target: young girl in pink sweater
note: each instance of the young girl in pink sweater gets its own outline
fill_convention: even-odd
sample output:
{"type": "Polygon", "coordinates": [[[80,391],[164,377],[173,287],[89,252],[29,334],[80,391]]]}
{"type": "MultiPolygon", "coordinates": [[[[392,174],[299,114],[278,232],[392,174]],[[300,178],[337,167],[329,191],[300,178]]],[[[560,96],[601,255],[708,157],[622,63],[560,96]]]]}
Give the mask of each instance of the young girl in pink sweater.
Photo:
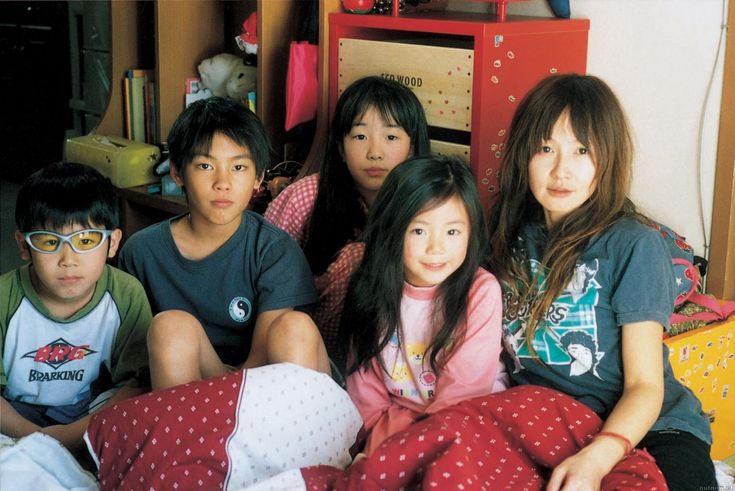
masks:
{"type": "Polygon", "coordinates": [[[364,451],[368,456],[387,437],[405,429],[421,417],[463,400],[507,388],[506,374],[500,362],[502,309],[500,287],[494,276],[480,267],[487,234],[476,185],[467,165],[458,159],[432,155],[414,157],[394,169],[387,177],[371,210],[365,232],[365,250],[362,263],[351,279],[340,329],[349,362],[347,384],[348,392],[361,414],[368,437],[364,451]]]}

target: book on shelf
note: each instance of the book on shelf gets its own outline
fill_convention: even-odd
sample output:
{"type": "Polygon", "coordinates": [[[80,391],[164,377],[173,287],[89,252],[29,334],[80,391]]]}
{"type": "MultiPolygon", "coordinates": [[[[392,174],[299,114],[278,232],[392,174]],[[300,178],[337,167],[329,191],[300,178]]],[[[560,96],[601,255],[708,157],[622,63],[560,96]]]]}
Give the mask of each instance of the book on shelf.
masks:
{"type": "Polygon", "coordinates": [[[247,99],[248,107],[252,113],[257,113],[256,108],[256,92],[254,91],[249,91],[247,94],[247,99]]]}
{"type": "Polygon", "coordinates": [[[142,69],[129,69],[124,82],[125,92],[125,117],[126,137],[134,141],[153,144],[157,144],[157,109],[155,83],[152,70],[142,69]]]}
{"type": "Polygon", "coordinates": [[[130,79],[126,76],[123,81],[124,89],[123,93],[124,103],[124,112],[125,134],[126,139],[132,139],[132,129],[131,125],[132,121],[131,114],[131,102],[130,79]]]}

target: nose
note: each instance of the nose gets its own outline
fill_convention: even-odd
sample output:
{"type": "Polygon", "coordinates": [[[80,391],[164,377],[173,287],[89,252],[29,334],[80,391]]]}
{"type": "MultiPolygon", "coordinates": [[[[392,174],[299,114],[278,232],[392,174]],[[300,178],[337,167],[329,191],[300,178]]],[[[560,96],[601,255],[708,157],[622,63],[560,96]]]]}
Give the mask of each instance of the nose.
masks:
{"type": "Polygon", "coordinates": [[[428,241],[427,246],[427,253],[432,255],[444,253],[445,246],[444,242],[444,238],[443,234],[431,234],[428,241]]]}
{"type": "Polygon", "coordinates": [[[568,177],[569,171],[570,157],[564,154],[557,153],[555,158],[554,165],[551,171],[551,176],[557,179],[562,180],[568,177]]]}
{"type": "Polygon", "coordinates": [[[230,181],[230,177],[228,173],[224,171],[217,172],[215,176],[214,187],[218,190],[229,190],[231,185],[230,181]]]}
{"type": "Polygon", "coordinates": [[[64,243],[60,246],[60,250],[58,251],[59,257],[59,264],[63,267],[67,267],[75,265],[77,262],[77,253],[73,251],[70,243],[64,243]]]}
{"type": "Polygon", "coordinates": [[[369,145],[367,156],[368,160],[375,161],[379,161],[383,160],[383,154],[382,149],[378,143],[374,142],[369,145]]]}

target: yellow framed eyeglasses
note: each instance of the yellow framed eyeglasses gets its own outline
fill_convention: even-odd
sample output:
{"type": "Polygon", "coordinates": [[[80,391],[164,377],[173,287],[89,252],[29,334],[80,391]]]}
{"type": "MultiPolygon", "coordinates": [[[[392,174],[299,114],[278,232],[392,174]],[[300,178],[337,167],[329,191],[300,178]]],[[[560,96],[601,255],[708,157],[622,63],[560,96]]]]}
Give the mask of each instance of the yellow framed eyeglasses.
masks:
{"type": "Polygon", "coordinates": [[[46,231],[34,231],[25,233],[24,238],[28,245],[34,250],[40,253],[47,254],[52,254],[58,252],[64,243],[69,243],[73,251],[77,253],[87,253],[96,250],[111,234],[112,230],[94,229],[86,229],[67,235],[62,235],[54,232],[46,231]]]}

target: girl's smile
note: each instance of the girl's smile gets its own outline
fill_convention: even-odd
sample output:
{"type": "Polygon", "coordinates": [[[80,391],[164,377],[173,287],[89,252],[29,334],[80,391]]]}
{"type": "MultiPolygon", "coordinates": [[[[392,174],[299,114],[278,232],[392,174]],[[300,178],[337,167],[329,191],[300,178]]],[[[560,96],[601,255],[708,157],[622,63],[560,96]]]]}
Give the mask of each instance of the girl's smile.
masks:
{"type": "Polygon", "coordinates": [[[564,188],[548,188],[548,192],[553,196],[561,198],[569,196],[572,192],[571,190],[564,188]]]}

